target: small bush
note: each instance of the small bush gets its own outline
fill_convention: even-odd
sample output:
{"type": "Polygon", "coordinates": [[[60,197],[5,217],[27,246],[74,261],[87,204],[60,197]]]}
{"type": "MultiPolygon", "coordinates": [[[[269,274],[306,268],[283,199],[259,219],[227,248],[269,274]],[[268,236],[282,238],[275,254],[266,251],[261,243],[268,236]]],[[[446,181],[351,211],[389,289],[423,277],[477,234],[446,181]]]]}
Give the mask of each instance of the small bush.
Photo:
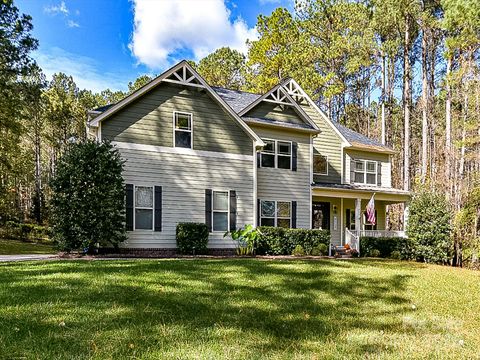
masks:
{"type": "Polygon", "coordinates": [[[0,238],[11,239],[25,241],[32,241],[36,242],[41,241],[48,241],[50,234],[50,230],[48,227],[35,224],[25,223],[19,223],[12,221],[7,221],[4,226],[0,228],[0,238]]]}
{"type": "Polygon", "coordinates": [[[207,254],[207,249],[208,239],[209,233],[207,225],[203,223],[178,223],[176,229],[176,235],[177,251],[181,254],[197,255],[198,254],[207,254]]]}
{"type": "Polygon", "coordinates": [[[390,258],[395,259],[401,259],[401,255],[400,251],[396,250],[395,250],[390,254],[390,258]]]}
{"type": "Polygon", "coordinates": [[[328,248],[330,241],[330,234],[328,230],[308,229],[289,229],[270,227],[259,227],[258,229],[260,234],[257,240],[256,254],[290,255],[298,244],[302,247],[306,255],[311,255],[315,247],[323,243],[328,248]]]}
{"type": "Polygon", "coordinates": [[[380,257],[381,254],[380,250],[376,249],[372,249],[368,252],[368,256],[373,257],[380,257]]]}
{"type": "Polygon", "coordinates": [[[295,256],[304,256],[305,254],[305,252],[302,246],[300,245],[296,245],[292,252],[292,255],[295,256]]]}
{"type": "Polygon", "coordinates": [[[367,256],[372,256],[370,252],[374,249],[380,252],[379,253],[378,257],[386,258],[390,257],[393,251],[398,251],[400,254],[398,259],[406,260],[410,260],[415,258],[415,246],[413,241],[407,238],[395,237],[361,237],[360,242],[361,254],[367,256]]]}
{"type": "Polygon", "coordinates": [[[326,244],[322,243],[317,245],[312,249],[311,255],[316,256],[324,256],[328,255],[328,247],[326,244]]]}

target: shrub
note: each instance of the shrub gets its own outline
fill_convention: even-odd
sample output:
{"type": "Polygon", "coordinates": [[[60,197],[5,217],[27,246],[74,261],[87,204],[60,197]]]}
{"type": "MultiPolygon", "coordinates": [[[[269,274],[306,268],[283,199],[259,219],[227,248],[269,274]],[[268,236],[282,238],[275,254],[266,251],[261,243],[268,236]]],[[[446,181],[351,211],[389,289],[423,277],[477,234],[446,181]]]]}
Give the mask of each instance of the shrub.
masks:
{"type": "Polygon", "coordinates": [[[372,256],[372,250],[378,250],[378,255],[373,257],[381,257],[385,258],[390,257],[393,251],[398,251],[400,255],[399,254],[399,259],[406,260],[415,259],[415,247],[413,242],[411,239],[398,237],[361,237],[360,242],[361,254],[367,256],[372,256]]]}
{"type": "Polygon", "coordinates": [[[26,241],[47,241],[50,234],[50,230],[48,227],[35,224],[25,223],[19,223],[12,221],[7,221],[4,226],[0,228],[0,238],[11,239],[26,241]]]}
{"type": "Polygon", "coordinates": [[[235,230],[231,232],[226,232],[223,237],[231,236],[232,240],[237,242],[236,254],[241,256],[254,254],[257,245],[257,241],[259,236],[259,231],[250,224],[247,224],[242,228],[235,230]]]}
{"type": "Polygon", "coordinates": [[[322,243],[321,243],[317,245],[312,249],[311,255],[316,256],[324,256],[328,255],[328,247],[326,244],[322,243]]]}
{"type": "Polygon", "coordinates": [[[400,251],[396,250],[395,250],[390,254],[390,258],[395,259],[401,259],[401,255],[400,251]]]}
{"type": "Polygon", "coordinates": [[[116,246],[126,239],[125,232],[125,190],[122,176],[123,162],[119,152],[109,142],[99,143],[90,139],[83,142],[70,144],[64,154],[57,163],[55,176],[51,182],[52,194],[51,206],[52,212],[53,235],[60,248],[67,251],[74,250],[92,251],[97,243],[103,246],[116,246]]]}
{"type": "Polygon", "coordinates": [[[305,252],[302,246],[300,245],[296,245],[292,252],[292,255],[295,256],[304,256],[305,254],[305,252]]]}
{"type": "Polygon", "coordinates": [[[270,227],[258,227],[259,235],[256,250],[258,254],[289,255],[291,254],[297,245],[301,245],[306,255],[310,255],[315,247],[321,244],[324,244],[328,247],[330,243],[330,234],[328,230],[308,229],[289,229],[270,227]]]}
{"type": "Polygon", "coordinates": [[[378,249],[372,249],[368,252],[368,256],[373,257],[380,257],[381,253],[378,249]]]}
{"type": "Polygon", "coordinates": [[[413,197],[410,207],[410,213],[407,231],[409,238],[414,242],[416,249],[415,253],[418,260],[428,262],[446,263],[449,259],[453,249],[453,244],[451,236],[451,214],[450,207],[444,195],[432,192],[421,192],[413,197]]]}
{"type": "Polygon", "coordinates": [[[207,254],[207,249],[208,239],[209,233],[207,225],[203,223],[195,223],[178,223],[176,229],[176,235],[177,251],[181,254],[188,254],[192,255],[201,254],[207,254]]]}

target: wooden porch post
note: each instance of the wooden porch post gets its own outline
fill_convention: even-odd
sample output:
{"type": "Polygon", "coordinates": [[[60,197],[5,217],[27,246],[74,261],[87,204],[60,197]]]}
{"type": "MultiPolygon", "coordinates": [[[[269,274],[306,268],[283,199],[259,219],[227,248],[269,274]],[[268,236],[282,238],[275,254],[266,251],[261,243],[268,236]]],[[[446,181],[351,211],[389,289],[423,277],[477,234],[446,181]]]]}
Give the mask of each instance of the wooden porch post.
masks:
{"type": "Polygon", "coordinates": [[[358,235],[359,233],[360,235],[361,225],[361,199],[359,198],[358,197],[355,201],[355,229],[358,235]]]}

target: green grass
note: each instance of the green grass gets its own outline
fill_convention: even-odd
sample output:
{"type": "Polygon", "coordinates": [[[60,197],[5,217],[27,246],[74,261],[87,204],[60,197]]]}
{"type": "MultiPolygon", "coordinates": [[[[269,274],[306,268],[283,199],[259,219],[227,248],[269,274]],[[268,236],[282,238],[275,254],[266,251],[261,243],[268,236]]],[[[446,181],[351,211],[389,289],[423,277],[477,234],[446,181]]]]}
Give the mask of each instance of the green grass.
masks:
{"type": "Polygon", "coordinates": [[[6,240],[0,239],[0,255],[12,255],[35,254],[51,254],[56,252],[51,245],[40,243],[25,242],[14,240],[6,240]]]}
{"type": "Polygon", "coordinates": [[[174,358],[231,358],[296,358],[388,358],[392,359],[429,358],[479,358],[480,329],[480,274],[466,270],[404,262],[367,260],[343,261],[326,260],[322,261],[234,259],[228,260],[183,260],[100,261],[56,261],[0,264],[0,357],[37,359],[174,358]]]}

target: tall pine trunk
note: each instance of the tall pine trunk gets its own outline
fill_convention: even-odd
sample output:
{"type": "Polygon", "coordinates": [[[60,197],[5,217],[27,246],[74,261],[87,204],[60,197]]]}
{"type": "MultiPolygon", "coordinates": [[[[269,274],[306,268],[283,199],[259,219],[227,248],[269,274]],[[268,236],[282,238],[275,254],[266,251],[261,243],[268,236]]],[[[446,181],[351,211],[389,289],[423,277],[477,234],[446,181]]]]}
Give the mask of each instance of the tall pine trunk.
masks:
{"type": "Polygon", "coordinates": [[[452,157],[451,146],[451,96],[452,98],[451,89],[450,79],[451,73],[452,61],[452,57],[450,54],[447,59],[446,78],[446,92],[445,115],[445,176],[447,184],[447,194],[450,198],[452,191],[451,183],[452,185],[451,178],[452,157]]]}
{"type": "Polygon", "coordinates": [[[428,76],[427,55],[428,47],[427,34],[424,28],[422,35],[422,157],[421,180],[423,185],[426,179],[428,164],[428,104],[428,76]]]}
{"type": "Polygon", "coordinates": [[[408,14],[405,18],[404,50],[404,71],[403,88],[404,110],[404,177],[403,182],[404,190],[409,190],[410,182],[410,115],[411,93],[411,89],[410,87],[411,83],[410,79],[411,75],[410,61],[409,57],[410,39],[410,24],[409,17],[408,14]]]}
{"type": "Polygon", "coordinates": [[[386,130],[385,109],[385,104],[386,88],[385,90],[386,82],[386,62],[385,55],[382,50],[381,59],[381,113],[381,140],[382,144],[386,145],[386,130]]]}

